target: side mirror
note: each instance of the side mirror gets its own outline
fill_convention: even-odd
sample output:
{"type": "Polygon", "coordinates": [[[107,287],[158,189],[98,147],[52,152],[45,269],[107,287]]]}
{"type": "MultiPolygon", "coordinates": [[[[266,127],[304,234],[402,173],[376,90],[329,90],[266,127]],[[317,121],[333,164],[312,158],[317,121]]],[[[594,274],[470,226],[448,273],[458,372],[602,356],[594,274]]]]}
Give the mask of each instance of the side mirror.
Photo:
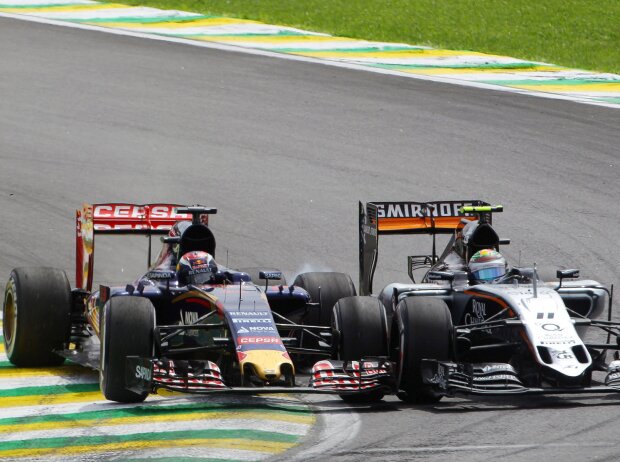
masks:
{"type": "Polygon", "coordinates": [[[269,280],[281,280],[282,278],[282,273],[278,271],[259,271],[259,278],[263,280],[265,280],[265,287],[264,289],[266,293],[269,284],[269,280]]]}
{"type": "Polygon", "coordinates": [[[282,278],[282,273],[278,271],[260,271],[259,274],[259,278],[265,280],[281,280],[282,278]]]}
{"type": "Polygon", "coordinates": [[[453,281],[455,276],[453,272],[443,271],[429,271],[427,274],[426,278],[431,281],[435,281],[439,280],[446,281],[453,281]]]}
{"type": "Polygon", "coordinates": [[[557,270],[556,275],[557,279],[572,278],[578,278],[580,274],[580,270],[578,269],[567,269],[565,270],[557,270]]]}
{"type": "Polygon", "coordinates": [[[509,245],[511,243],[511,239],[507,238],[500,238],[499,243],[501,245],[509,245]]]}

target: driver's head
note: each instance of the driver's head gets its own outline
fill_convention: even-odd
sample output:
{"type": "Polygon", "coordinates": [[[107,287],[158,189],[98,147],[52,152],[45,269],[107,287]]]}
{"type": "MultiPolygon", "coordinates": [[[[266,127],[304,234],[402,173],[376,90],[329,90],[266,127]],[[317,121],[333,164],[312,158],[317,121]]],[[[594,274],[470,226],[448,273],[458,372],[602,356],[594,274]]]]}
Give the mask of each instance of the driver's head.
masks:
{"type": "Polygon", "coordinates": [[[180,283],[185,284],[206,284],[214,281],[217,270],[217,266],[214,259],[209,253],[201,251],[193,251],[184,254],[179,260],[177,267],[177,276],[180,283]]]}
{"type": "Polygon", "coordinates": [[[507,265],[505,258],[497,251],[492,249],[484,249],[475,253],[470,260],[468,267],[473,280],[479,282],[489,282],[497,279],[505,274],[507,265]]]}

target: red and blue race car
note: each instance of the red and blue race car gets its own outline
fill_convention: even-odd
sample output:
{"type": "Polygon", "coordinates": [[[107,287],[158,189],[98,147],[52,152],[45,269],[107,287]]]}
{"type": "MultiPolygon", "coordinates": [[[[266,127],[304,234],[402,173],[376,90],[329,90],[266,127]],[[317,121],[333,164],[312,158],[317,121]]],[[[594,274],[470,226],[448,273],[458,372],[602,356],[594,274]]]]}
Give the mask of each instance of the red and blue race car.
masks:
{"type": "Polygon", "coordinates": [[[230,269],[216,262],[216,242],[207,220],[217,209],[198,206],[189,207],[172,204],[138,204],[108,203],[82,206],[76,213],[76,288],[72,289],[64,272],[55,268],[31,267],[14,269],[7,284],[4,303],[4,340],[9,360],[19,366],[48,366],[62,364],[66,359],[99,370],[101,389],[107,399],[120,402],[139,402],[160,388],[191,393],[235,392],[316,392],[340,394],[345,400],[374,400],[395,391],[391,363],[383,354],[388,346],[386,311],[376,301],[376,310],[361,320],[356,312],[338,301],[357,294],[351,278],[344,273],[320,272],[299,274],[292,285],[287,285],[279,271],[268,268],[230,269]],[[101,286],[93,290],[95,235],[141,234],[149,237],[149,269],[144,275],[121,287],[101,286]],[[151,236],[164,235],[162,248],[154,263],[150,263],[151,236]]]}

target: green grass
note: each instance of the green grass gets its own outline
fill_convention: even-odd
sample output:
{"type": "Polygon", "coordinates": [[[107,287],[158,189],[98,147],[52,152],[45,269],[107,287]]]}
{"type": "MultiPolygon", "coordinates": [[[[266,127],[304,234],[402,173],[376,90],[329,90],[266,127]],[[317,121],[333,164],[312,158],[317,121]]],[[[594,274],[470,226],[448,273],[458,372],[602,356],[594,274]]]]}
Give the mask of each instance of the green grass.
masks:
{"type": "Polygon", "coordinates": [[[201,0],[119,0],[120,3],[142,5],[259,20],[267,23],[293,26],[342,36],[382,41],[429,45],[442,48],[479,51],[511,56],[528,60],[542,61],[577,68],[620,73],[620,0],[201,0]]]}

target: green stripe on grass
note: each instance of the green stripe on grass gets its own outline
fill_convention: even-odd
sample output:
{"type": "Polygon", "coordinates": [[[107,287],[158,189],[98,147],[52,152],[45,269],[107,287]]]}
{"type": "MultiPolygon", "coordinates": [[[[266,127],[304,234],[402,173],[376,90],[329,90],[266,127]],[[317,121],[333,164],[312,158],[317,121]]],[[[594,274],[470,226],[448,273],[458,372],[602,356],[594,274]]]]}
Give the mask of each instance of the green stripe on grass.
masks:
{"type": "Polygon", "coordinates": [[[292,53],[311,53],[315,52],[338,53],[348,53],[352,54],[359,53],[392,52],[427,50],[428,48],[423,47],[405,46],[376,46],[378,47],[355,48],[323,48],[319,49],[313,48],[278,48],[277,50],[281,52],[292,53]]]}
{"type": "Polygon", "coordinates": [[[70,22],[83,23],[133,23],[144,24],[169,22],[176,23],[181,23],[204,19],[218,18],[220,16],[198,15],[193,16],[162,16],[149,18],[141,17],[115,17],[80,19],[66,19],[70,22]]]}
{"type": "Polygon", "coordinates": [[[207,429],[208,430],[186,431],[154,432],[120,435],[81,436],[77,437],[43,438],[18,441],[8,441],[0,443],[0,455],[5,451],[24,449],[59,448],[78,446],[95,446],[99,445],[143,441],[175,441],[189,439],[239,439],[253,441],[261,441],[281,443],[295,443],[299,440],[299,436],[268,431],[241,429],[237,430],[207,429]]]}
{"type": "Polygon", "coordinates": [[[0,4],[0,9],[30,9],[43,8],[66,7],[81,7],[87,5],[95,5],[93,4],[76,3],[74,4],[66,4],[61,4],[0,4]]]}
{"type": "Polygon", "coordinates": [[[36,395],[55,395],[69,393],[79,393],[100,391],[98,382],[93,384],[75,384],[51,386],[28,387],[6,390],[0,390],[0,398],[36,395]]]}
{"type": "MultiPolygon", "coordinates": [[[[516,70],[535,69],[541,66],[540,64],[529,62],[521,62],[517,63],[503,63],[481,64],[477,65],[467,64],[439,65],[399,64],[366,63],[366,65],[385,69],[396,70],[423,69],[471,69],[472,71],[481,70],[491,70],[489,69],[506,70],[514,69],[516,70]]],[[[561,70],[561,67],[555,67],[553,70],[561,70]]],[[[550,65],[545,65],[545,67],[554,67],[550,65]]]]}
{"type": "MultiPolygon", "coordinates": [[[[231,33],[222,34],[218,33],[214,34],[189,34],[191,35],[183,34],[179,34],[185,37],[206,38],[213,36],[222,37],[226,38],[227,37],[235,38],[244,37],[252,38],[257,37],[316,37],[316,35],[311,35],[304,33],[293,31],[281,31],[283,30],[273,33],[231,33]]],[[[179,33],[178,30],[171,29],[171,33],[179,33]]],[[[203,26],[198,26],[196,27],[203,27],[203,26]]],[[[204,26],[205,28],[210,26],[204,26]]]]}
{"type": "Polygon", "coordinates": [[[480,80],[480,82],[492,84],[516,86],[520,86],[561,85],[561,86],[570,85],[574,86],[598,84],[602,85],[612,83],[620,83],[620,80],[596,80],[573,78],[575,79],[565,78],[561,78],[557,79],[535,80],[480,80]]]}
{"type": "Polygon", "coordinates": [[[249,411],[257,413],[287,415],[308,415],[312,413],[309,409],[295,406],[279,406],[275,407],[248,405],[229,405],[210,403],[195,403],[191,405],[153,406],[141,406],[123,409],[110,409],[77,413],[9,418],[0,419],[0,426],[41,423],[46,422],[63,422],[79,420],[103,420],[128,417],[143,417],[147,418],[169,414],[182,414],[212,413],[226,411],[249,411]]]}

